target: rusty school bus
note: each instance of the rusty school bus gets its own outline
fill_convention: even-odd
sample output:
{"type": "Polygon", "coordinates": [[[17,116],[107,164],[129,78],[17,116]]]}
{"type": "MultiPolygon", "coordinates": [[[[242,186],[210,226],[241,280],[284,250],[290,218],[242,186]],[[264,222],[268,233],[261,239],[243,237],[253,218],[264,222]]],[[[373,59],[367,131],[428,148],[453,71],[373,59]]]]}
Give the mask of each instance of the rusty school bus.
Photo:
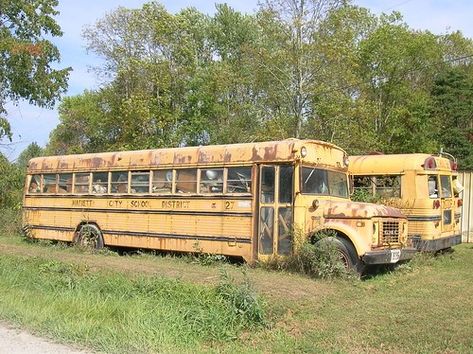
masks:
{"type": "Polygon", "coordinates": [[[408,219],[408,233],[416,248],[425,251],[437,251],[461,243],[460,218],[460,211],[461,201],[458,197],[461,187],[456,179],[457,175],[455,160],[440,156],[418,153],[420,154],[406,154],[350,156],[350,173],[353,177],[354,189],[360,189],[381,197],[384,203],[395,206],[401,209],[408,219]]]}
{"type": "Polygon", "coordinates": [[[334,145],[320,141],[290,139],[282,141],[228,145],[147,150],[35,158],[29,161],[23,210],[24,228],[31,237],[76,242],[97,247],[114,246],[190,252],[198,251],[241,257],[251,263],[273,256],[285,256],[296,250],[304,239],[322,230],[333,230],[337,236],[330,239],[337,247],[347,267],[357,267],[363,263],[392,263],[412,257],[414,249],[407,247],[407,220],[397,209],[365,203],[352,203],[349,199],[347,157],[343,150],[334,145]]]}

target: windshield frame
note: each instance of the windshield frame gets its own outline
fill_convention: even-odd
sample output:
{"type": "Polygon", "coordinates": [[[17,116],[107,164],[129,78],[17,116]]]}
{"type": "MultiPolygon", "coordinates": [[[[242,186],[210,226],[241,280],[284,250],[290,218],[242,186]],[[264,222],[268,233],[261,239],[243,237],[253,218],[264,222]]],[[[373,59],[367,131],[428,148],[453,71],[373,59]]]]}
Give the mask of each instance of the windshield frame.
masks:
{"type": "Polygon", "coordinates": [[[300,176],[299,180],[300,184],[300,193],[304,195],[313,195],[325,197],[332,197],[346,199],[350,199],[349,177],[347,173],[342,171],[334,170],[328,168],[324,168],[305,165],[300,165],[300,176]],[[327,186],[328,192],[326,193],[310,193],[304,190],[304,169],[311,169],[311,176],[316,170],[325,172],[325,177],[327,182],[327,186]],[[330,174],[334,174],[346,176],[343,178],[345,187],[345,195],[335,194],[332,191],[333,187],[332,183],[334,179],[329,177],[330,174]]]}

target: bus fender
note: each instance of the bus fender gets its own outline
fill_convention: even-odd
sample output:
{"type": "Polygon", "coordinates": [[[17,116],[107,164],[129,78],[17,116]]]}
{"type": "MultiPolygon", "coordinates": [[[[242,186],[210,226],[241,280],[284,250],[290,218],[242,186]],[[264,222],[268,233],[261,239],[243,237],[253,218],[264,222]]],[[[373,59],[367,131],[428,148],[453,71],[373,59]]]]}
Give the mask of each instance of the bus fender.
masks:
{"type": "Polygon", "coordinates": [[[338,222],[328,222],[312,230],[311,234],[316,234],[314,233],[332,230],[339,234],[343,237],[347,238],[353,245],[359,257],[365,254],[369,249],[368,245],[364,239],[356,229],[348,225],[338,222]]]}

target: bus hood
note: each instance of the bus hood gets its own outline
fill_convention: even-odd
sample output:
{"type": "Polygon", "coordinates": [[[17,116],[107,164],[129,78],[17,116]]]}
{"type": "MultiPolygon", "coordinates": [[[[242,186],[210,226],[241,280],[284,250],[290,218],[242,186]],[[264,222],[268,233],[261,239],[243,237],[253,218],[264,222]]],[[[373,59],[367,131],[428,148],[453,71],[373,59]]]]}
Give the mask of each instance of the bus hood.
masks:
{"type": "Polygon", "coordinates": [[[366,218],[381,217],[402,218],[406,218],[399,209],[383,205],[369,203],[353,202],[340,202],[332,201],[324,211],[324,218],[366,218]]]}

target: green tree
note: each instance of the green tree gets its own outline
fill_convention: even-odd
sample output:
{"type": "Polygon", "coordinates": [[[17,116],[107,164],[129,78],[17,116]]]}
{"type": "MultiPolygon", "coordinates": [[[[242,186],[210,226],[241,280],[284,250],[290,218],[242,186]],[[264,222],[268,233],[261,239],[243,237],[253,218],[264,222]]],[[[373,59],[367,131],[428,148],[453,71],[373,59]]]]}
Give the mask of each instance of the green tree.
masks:
{"type": "Polygon", "coordinates": [[[56,8],[58,0],[0,0],[0,138],[6,136],[11,139],[11,130],[6,115],[5,104],[9,101],[16,102],[21,99],[26,99],[29,103],[44,107],[51,108],[59,97],[66,89],[69,69],[56,70],[51,67],[52,63],[60,61],[59,50],[45,37],[50,36],[61,36],[62,32],[53,17],[57,14],[56,8]]]}
{"type": "Polygon", "coordinates": [[[27,146],[20,154],[16,160],[15,163],[18,168],[23,171],[25,171],[29,160],[33,158],[38,157],[43,155],[43,149],[35,142],[33,142],[27,146]]]}
{"type": "Polygon", "coordinates": [[[455,66],[438,77],[432,90],[433,100],[433,114],[436,119],[435,121],[439,128],[437,135],[438,140],[445,151],[450,153],[459,159],[459,167],[462,169],[473,169],[473,66],[470,64],[463,66],[455,66]]]}

